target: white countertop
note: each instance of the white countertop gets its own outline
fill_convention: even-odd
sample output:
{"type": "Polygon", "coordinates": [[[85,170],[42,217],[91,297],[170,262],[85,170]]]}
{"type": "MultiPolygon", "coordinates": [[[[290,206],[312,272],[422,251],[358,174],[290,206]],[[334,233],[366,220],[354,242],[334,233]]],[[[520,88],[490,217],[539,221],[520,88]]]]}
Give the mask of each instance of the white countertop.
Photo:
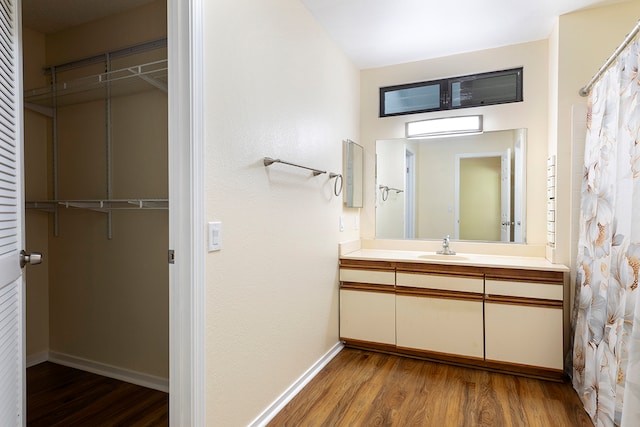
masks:
{"type": "Polygon", "coordinates": [[[339,256],[343,259],[378,261],[405,262],[463,265],[483,267],[504,268],[515,268],[537,270],[569,272],[569,268],[564,265],[552,263],[546,259],[541,257],[507,256],[501,255],[486,255],[463,253],[457,253],[453,256],[447,255],[438,255],[434,252],[400,250],[378,249],[359,249],[339,256]]]}

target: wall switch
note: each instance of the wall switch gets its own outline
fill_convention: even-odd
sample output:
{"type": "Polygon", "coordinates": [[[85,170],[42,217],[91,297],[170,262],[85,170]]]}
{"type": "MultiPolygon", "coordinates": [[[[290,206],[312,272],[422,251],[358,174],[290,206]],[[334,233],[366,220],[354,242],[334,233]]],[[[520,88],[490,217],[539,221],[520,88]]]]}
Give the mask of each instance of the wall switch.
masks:
{"type": "Polygon", "coordinates": [[[342,232],[344,231],[344,218],[341,214],[339,217],[339,231],[342,232]]]}
{"type": "Polygon", "coordinates": [[[221,222],[208,222],[208,250],[209,252],[221,250],[221,222]]]}

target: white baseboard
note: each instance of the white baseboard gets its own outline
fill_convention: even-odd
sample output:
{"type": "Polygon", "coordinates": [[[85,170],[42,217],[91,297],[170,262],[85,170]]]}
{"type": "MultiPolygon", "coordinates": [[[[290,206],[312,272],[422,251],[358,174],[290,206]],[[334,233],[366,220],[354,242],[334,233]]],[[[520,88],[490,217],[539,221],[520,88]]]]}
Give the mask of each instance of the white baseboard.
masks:
{"type": "Polygon", "coordinates": [[[165,378],[150,375],[130,370],[65,354],[54,352],[48,352],[48,361],[62,365],[105,376],[167,393],[169,392],[169,380],[165,378]]]}
{"type": "Polygon", "coordinates": [[[26,358],[26,367],[28,368],[47,361],[49,360],[49,352],[47,351],[43,351],[41,352],[29,355],[26,358]]]}
{"type": "Polygon", "coordinates": [[[277,415],[279,411],[283,409],[313,378],[343,349],[344,345],[340,341],[318,360],[282,394],[271,404],[255,419],[249,425],[249,427],[263,427],[277,415]]]}

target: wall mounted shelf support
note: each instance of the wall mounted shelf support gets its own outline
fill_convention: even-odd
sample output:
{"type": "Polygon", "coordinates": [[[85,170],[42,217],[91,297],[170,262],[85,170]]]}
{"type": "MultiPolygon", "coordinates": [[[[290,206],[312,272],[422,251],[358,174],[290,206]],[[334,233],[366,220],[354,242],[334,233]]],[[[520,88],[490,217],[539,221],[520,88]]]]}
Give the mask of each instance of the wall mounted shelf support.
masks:
{"type": "Polygon", "coordinates": [[[54,236],[59,236],[59,228],[58,213],[60,208],[74,208],[102,212],[107,215],[107,238],[112,239],[112,210],[127,210],[168,209],[168,199],[112,199],[112,176],[113,165],[112,156],[112,127],[111,101],[113,97],[157,90],[168,93],[168,62],[165,51],[156,49],[167,49],[167,39],[161,39],[46,68],[45,73],[50,75],[50,86],[24,91],[24,107],[52,119],[52,169],[53,173],[52,200],[26,202],[26,208],[54,213],[54,236]],[[106,177],[106,200],[59,200],[58,177],[58,111],[60,107],[104,99],[105,121],[104,133],[106,157],[105,169],[106,177]],[[60,82],[61,72],[72,70],[100,63],[104,63],[104,72],[60,82]],[[135,58],[128,60],[129,65],[112,71],[112,59],[144,53],[146,60],[157,59],[149,62],[133,65],[135,58]]]}

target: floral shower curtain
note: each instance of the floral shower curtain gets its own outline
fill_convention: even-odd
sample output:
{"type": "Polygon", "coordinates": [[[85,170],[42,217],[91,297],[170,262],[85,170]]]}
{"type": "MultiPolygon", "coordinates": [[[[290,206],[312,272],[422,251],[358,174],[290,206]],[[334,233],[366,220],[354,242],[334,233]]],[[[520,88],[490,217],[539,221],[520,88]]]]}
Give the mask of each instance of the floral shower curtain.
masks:
{"type": "Polygon", "coordinates": [[[590,96],[583,176],[575,304],[574,309],[573,385],[596,426],[640,426],[640,304],[638,300],[638,279],[640,264],[640,89],[639,62],[640,44],[636,41],[628,47],[594,87],[590,96]]]}

